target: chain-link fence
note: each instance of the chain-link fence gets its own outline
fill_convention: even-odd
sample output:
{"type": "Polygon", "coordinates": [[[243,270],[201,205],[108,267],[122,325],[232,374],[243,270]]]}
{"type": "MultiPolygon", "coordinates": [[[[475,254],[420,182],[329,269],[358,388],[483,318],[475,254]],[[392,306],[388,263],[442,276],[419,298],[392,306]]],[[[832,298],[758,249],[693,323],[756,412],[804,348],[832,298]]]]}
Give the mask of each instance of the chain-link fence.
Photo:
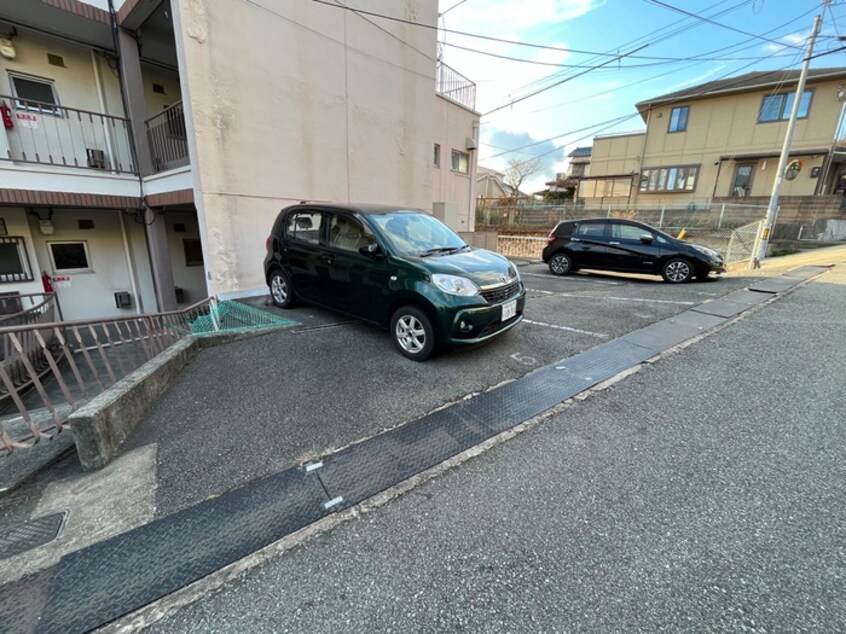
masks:
{"type": "Polygon", "coordinates": [[[556,204],[523,202],[513,203],[494,203],[486,201],[476,207],[476,231],[494,229],[507,234],[542,234],[548,232],[560,221],[592,217],[611,217],[637,220],[671,233],[677,233],[682,230],[718,230],[738,228],[766,217],[766,206],[729,203],[699,203],[651,205],[610,205],[598,207],[573,204],[556,204]]]}
{"type": "MultiPolygon", "coordinates": [[[[711,248],[722,254],[727,264],[751,260],[754,251],[763,220],[759,220],[733,229],[707,230],[698,230],[694,229],[685,233],[685,240],[711,248]]],[[[539,260],[548,241],[545,237],[522,235],[501,235],[497,239],[497,251],[507,257],[539,260]]]]}

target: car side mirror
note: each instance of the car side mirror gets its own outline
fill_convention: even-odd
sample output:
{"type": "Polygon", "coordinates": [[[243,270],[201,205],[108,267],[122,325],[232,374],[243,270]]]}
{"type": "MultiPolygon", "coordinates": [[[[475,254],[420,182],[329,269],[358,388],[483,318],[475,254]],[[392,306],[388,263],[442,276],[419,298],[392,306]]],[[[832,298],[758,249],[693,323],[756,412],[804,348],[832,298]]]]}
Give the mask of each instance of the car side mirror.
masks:
{"type": "Polygon", "coordinates": [[[358,250],[360,254],[369,257],[378,257],[384,255],[379,244],[375,242],[373,242],[360,247],[358,250]]]}
{"type": "Polygon", "coordinates": [[[652,235],[648,234],[642,234],[640,237],[640,241],[645,244],[650,244],[652,243],[654,239],[652,235]]]}

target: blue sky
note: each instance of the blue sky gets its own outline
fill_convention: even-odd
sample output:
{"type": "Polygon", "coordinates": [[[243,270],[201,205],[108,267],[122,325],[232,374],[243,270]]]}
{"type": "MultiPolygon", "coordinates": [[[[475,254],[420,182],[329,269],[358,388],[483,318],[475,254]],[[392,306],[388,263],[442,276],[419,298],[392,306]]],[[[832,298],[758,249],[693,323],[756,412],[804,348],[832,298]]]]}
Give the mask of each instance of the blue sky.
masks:
{"type": "MultiPolygon", "coordinates": [[[[636,114],[635,102],[716,79],[738,75],[755,70],[799,69],[815,15],[822,14],[823,23],[814,54],[845,46],[836,37],[846,34],[846,0],[833,0],[825,11],[816,0],[440,0],[441,22],[439,36],[443,61],[478,84],[476,108],[483,113],[479,164],[503,171],[509,160],[542,156],[544,171],[533,177],[523,189],[535,192],[566,166],[566,154],[577,146],[591,145],[594,134],[643,129],[641,118],[613,121],[636,114]],[[587,68],[566,68],[557,65],[595,66],[612,58],[591,53],[624,54],[645,44],[649,45],[624,59],[573,78],[587,68]],[[458,31],[547,47],[538,48],[470,37],[447,31],[458,31]],[[561,84],[499,110],[491,111],[565,79],[561,84]],[[685,15],[663,5],[678,8],[720,24],[685,15]],[[512,61],[502,57],[525,59],[536,63],[512,61]],[[513,153],[507,151],[537,144],[513,153]]],[[[846,66],[846,50],[812,59],[812,68],[846,66]]]]}

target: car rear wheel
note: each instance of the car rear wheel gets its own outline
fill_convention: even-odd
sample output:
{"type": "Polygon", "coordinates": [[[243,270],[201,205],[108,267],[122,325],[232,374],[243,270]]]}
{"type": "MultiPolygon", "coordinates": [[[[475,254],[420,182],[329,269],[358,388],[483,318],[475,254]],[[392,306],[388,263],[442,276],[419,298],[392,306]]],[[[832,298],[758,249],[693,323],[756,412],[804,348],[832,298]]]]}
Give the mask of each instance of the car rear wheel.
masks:
{"type": "Polygon", "coordinates": [[[417,361],[424,361],[431,356],[435,348],[435,332],[430,319],[422,310],[410,305],[406,305],[398,309],[392,317],[390,327],[391,337],[399,352],[408,358],[417,361]]]}
{"type": "Polygon", "coordinates": [[[573,270],[572,261],[568,255],[564,253],[558,253],[553,255],[548,264],[550,272],[556,275],[566,275],[573,270]]]}
{"type": "Polygon", "coordinates": [[[690,262],[682,258],[674,258],[667,261],[663,266],[661,272],[662,277],[666,282],[675,284],[689,282],[693,276],[693,269],[690,262]]]}
{"type": "Polygon", "coordinates": [[[277,268],[271,275],[269,280],[269,284],[271,299],[275,306],[286,309],[291,308],[294,304],[294,299],[293,290],[287,274],[277,268]]]}

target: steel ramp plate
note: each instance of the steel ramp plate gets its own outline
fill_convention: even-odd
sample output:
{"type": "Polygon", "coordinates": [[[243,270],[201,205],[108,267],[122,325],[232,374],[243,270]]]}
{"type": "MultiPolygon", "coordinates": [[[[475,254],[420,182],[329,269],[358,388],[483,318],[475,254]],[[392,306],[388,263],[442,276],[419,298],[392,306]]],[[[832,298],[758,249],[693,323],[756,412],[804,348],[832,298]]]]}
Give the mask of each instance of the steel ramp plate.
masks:
{"type": "Polygon", "coordinates": [[[0,614],[12,626],[11,631],[56,633],[83,632],[98,627],[164,596],[225,566],[236,561],[326,515],[326,495],[318,480],[307,475],[301,469],[289,469],[171,515],[67,555],[53,567],[0,588],[0,614]],[[33,598],[44,606],[42,610],[32,609],[33,598]]]}
{"type": "Polygon", "coordinates": [[[808,266],[795,269],[783,274],[782,277],[786,278],[809,279],[828,271],[832,267],[828,266],[808,266]]]}
{"type": "Polygon", "coordinates": [[[700,332],[705,331],[725,323],[726,318],[702,313],[691,310],[687,310],[669,319],[669,321],[696,328],[700,332]]]}
{"type": "Polygon", "coordinates": [[[755,305],[772,299],[772,294],[764,292],[758,292],[745,289],[741,289],[728,294],[720,298],[725,301],[742,304],[751,305],[755,305]]]}
{"type": "Polygon", "coordinates": [[[702,328],[680,322],[674,319],[666,319],[628,334],[621,338],[624,341],[652,350],[657,354],[675,346],[701,333],[702,328]]]}
{"type": "Polygon", "coordinates": [[[765,279],[748,286],[749,290],[761,292],[774,293],[780,293],[788,290],[796,286],[801,281],[798,277],[793,279],[782,277],[774,277],[776,278],[765,279]]]}
{"type": "Polygon", "coordinates": [[[417,474],[438,464],[493,435],[492,431],[477,420],[462,403],[461,405],[438,411],[372,438],[366,442],[354,445],[323,459],[323,466],[314,472],[320,479],[332,499],[340,499],[331,510],[339,510],[352,506],[417,474]]]}
{"type": "Polygon", "coordinates": [[[713,301],[702,304],[691,309],[692,311],[727,318],[735,316],[747,310],[749,305],[730,302],[722,299],[718,299],[713,301]]]}

